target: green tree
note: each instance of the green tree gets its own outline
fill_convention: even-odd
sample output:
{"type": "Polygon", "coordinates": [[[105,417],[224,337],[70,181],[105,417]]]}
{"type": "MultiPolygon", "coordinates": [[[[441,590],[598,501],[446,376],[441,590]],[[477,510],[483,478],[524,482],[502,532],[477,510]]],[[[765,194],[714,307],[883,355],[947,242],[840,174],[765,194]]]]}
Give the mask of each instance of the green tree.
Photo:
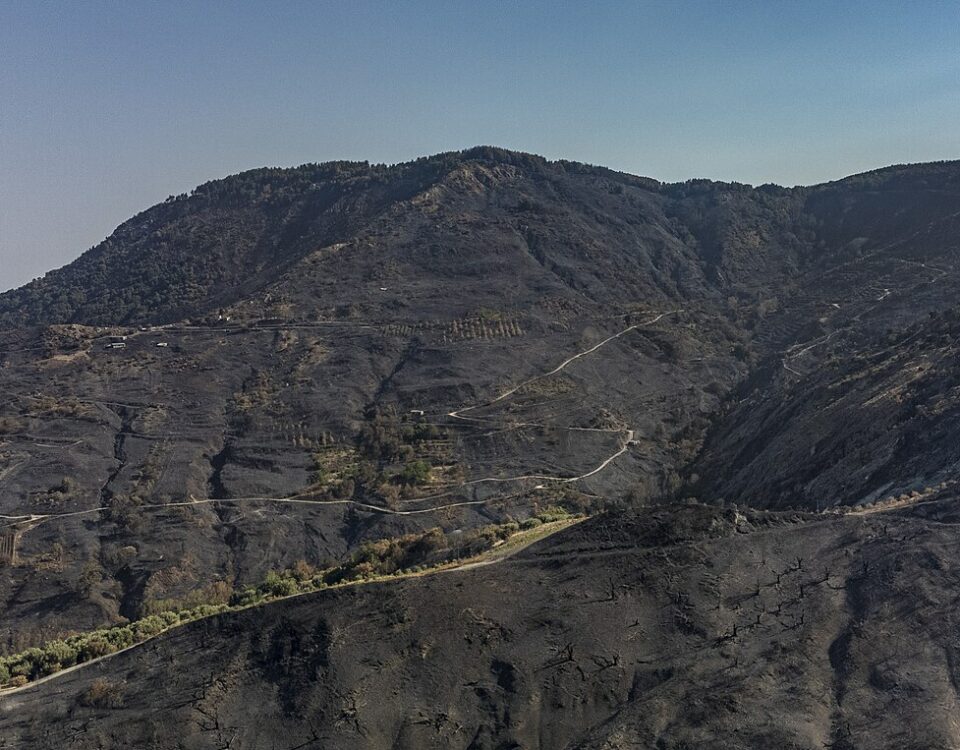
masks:
{"type": "Polygon", "coordinates": [[[421,460],[415,460],[407,463],[399,476],[399,481],[403,484],[412,486],[425,484],[430,480],[431,472],[431,466],[427,461],[421,460]]]}

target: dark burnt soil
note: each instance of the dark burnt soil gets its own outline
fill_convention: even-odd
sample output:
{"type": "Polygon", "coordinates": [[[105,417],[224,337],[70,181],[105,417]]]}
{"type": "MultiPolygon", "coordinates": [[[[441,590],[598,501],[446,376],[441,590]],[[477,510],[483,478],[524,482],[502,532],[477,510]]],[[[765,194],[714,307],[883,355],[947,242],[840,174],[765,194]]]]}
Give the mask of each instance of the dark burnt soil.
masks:
{"type": "Polygon", "coordinates": [[[495,566],[321,593],[196,623],[126,653],[0,699],[0,747],[276,748],[714,748],[945,748],[955,746],[957,700],[955,592],[960,576],[956,553],[955,496],[943,496],[912,509],[842,517],[721,510],[695,506],[604,516],[571,529],[495,566]],[[94,681],[111,695],[111,707],[90,707],[89,692],[94,681]]]}
{"type": "MultiPolygon", "coordinates": [[[[483,148],[391,167],[339,164],[255,171],[216,182],[136,216],[75,263],[0,300],[0,526],[19,529],[16,565],[0,565],[0,650],[9,651],[132,616],[150,602],[182,599],[219,582],[239,587],[301,560],[318,565],[348,556],[366,541],[439,526],[448,532],[525,516],[555,502],[589,510],[674,504],[690,496],[709,504],[810,512],[920,493],[953,477],[959,456],[956,301],[960,298],[960,165],[952,163],[892,167],[827,185],[790,189],[697,181],[667,185],[598,168],[483,148]],[[427,429],[428,437],[394,455],[370,457],[370,436],[383,447],[375,415],[390,414],[402,430],[427,429]],[[436,469],[429,484],[401,494],[400,472],[411,458],[425,459],[436,469]],[[281,503],[332,476],[337,486],[310,495],[324,503],[281,503]]],[[[571,560],[603,578],[611,556],[571,560]]],[[[839,632],[833,660],[841,662],[858,641],[839,632]]],[[[835,554],[856,559],[860,542],[845,547],[835,554]]],[[[822,689],[835,699],[846,689],[831,682],[822,689]]],[[[843,747],[842,727],[823,740],[843,747]]],[[[362,690],[344,677],[340,690],[362,690]]],[[[478,570],[463,581],[488,581],[478,570]]]]}

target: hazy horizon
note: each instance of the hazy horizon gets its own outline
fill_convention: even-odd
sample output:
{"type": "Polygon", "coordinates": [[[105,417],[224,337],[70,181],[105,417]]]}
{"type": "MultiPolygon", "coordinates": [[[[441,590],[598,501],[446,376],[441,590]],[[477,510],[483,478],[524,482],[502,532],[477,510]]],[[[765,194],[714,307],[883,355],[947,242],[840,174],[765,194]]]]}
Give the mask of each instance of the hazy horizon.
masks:
{"type": "Polygon", "coordinates": [[[341,159],[390,163],[486,144],[603,166],[668,182],[699,178],[750,183],[813,184],[895,164],[960,158],[960,27],[960,8],[944,2],[905,7],[892,3],[800,3],[776,7],[763,3],[681,3],[668,5],[602,2],[583,9],[534,2],[498,7],[452,2],[286,4],[282,6],[120,3],[26,5],[0,1],[0,253],[0,290],[10,289],[76,258],[136,212],[201,183],[252,168],[341,159]]]}

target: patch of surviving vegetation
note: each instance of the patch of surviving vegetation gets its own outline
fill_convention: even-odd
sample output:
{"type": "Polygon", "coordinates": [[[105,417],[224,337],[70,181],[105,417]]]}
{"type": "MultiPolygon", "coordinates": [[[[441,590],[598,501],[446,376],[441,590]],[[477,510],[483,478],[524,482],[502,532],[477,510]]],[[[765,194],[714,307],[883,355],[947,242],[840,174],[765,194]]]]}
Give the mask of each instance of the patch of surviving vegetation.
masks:
{"type": "Polygon", "coordinates": [[[144,608],[151,613],[130,623],[69,636],[0,659],[0,688],[15,688],[66,669],[134,646],[175,627],[218,614],[244,609],[287,597],[316,592],[327,588],[430,573],[486,558],[495,559],[582,519],[557,506],[552,506],[521,522],[509,522],[464,532],[458,530],[448,533],[437,527],[420,533],[364,543],[345,563],[327,568],[318,568],[302,560],[286,570],[270,572],[259,585],[234,590],[226,602],[201,604],[180,608],[175,601],[163,601],[170,608],[159,611],[151,606],[144,608]]]}
{"type": "Polygon", "coordinates": [[[365,411],[366,421],[359,433],[355,446],[332,445],[323,447],[312,454],[313,468],[309,493],[319,499],[353,499],[396,509],[403,500],[415,498],[427,489],[434,489],[454,483],[461,478],[450,454],[450,436],[447,430],[426,421],[422,414],[400,415],[394,407],[380,408],[371,407],[365,411]]]}

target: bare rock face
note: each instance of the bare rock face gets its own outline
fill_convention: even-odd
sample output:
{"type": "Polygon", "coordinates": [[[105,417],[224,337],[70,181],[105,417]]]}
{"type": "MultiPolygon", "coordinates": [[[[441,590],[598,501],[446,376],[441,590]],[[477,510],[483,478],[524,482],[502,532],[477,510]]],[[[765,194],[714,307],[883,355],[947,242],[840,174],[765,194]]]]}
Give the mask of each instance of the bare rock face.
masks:
{"type": "Polygon", "coordinates": [[[821,186],[790,189],[695,181],[673,186],[604,169],[479,147],[390,167],[339,163],[249,172],[205,185],[137,215],[78,261],[0,299],[0,654],[259,582],[272,570],[348,560],[366,542],[439,527],[448,534],[525,517],[551,504],[599,516],[498,566],[315,595],[195,623],[121,655],[0,698],[0,747],[488,747],[905,747],[953,747],[948,711],[953,695],[949,535],[958,452],[960,163],[892,167],[821,186]]]}

